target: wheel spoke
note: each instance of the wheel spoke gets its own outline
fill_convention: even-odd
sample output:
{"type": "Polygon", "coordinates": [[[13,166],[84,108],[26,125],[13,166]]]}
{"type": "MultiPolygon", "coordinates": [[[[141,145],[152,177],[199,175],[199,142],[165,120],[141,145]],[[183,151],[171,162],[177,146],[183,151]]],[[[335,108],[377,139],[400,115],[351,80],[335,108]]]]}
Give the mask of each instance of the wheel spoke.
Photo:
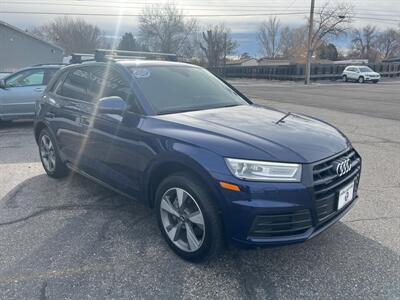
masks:
{"type": "Polygon", "coordinates": [[[171,203],[169,199],[166,198],[168,197],[163,197],[161,203],[161,208],[171,214],[177,216],[175,217],[179,217],[179,214],[171,203]]]}
{"type": "Polygon", "coordinates": [[[180,208],[182,208],[182,206],[184,203],[187,197],[187,193],[182,189],[177,188],[176,191],[179,207],[180,208]]]}
{"type": "Polygon", "coordinates": [[[190,221],[191,222],[199,226],[203,229],[204,227],[204,220],[202,214],[198,211],[191,214],[187,217],[190,221]]]}
{"type": "Polygon", "coordinates": [[[173,241],[177,241],[179,238],[182,230],[183,224],[182,222],[179,222],[176,227],[177,227],[175,233],[174,238],[173,236],[173,241]]]}
{"type": "Polygon", "coordinates": [[[186,223],[185,222],[186,233],[189,246],[190,251],[191,250],[195,250],[199,248],[200,243],[197,238],[190,224],[186,223]]]}
{"type": "Polygon", "coordinates": [[[49,157],[50,167],[52,170],[55,166],[55,158],[54,154],[51,154],[49,157]]]}
{"type": "Polygon", "coordinates": [[[176,241],[178,238],[183,224],[179,223],[174,226],[171,226],[168,230],[167,228],[167,233],[169,237],[172,241],[176,241]]]}

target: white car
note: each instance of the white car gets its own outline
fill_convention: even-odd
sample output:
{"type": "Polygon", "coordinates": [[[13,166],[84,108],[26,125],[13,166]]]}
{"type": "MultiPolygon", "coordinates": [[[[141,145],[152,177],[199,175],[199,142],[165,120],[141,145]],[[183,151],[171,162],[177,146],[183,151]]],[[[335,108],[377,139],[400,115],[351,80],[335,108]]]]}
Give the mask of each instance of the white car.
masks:
{"type": "Polygon", "coordinates": [[[360,83],[364,83],[366,81],[372,81],[373,83],[377,83],[380,79],[381,77],[379,73],[375,72],[370,68],[367,66],[347,66],[343,72],[342,77],[345,82],[349,80],[356,81],[360,83]]]}

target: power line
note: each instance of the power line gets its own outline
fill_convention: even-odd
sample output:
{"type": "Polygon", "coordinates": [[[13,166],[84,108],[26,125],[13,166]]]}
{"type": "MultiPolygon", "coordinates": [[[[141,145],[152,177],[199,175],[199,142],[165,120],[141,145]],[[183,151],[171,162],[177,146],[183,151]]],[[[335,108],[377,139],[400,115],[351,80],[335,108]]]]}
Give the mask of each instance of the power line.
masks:
{"type": "MultiPolygon", "coordinates": [[[[130,1],[129,3],[123,2],[114,2],[102,1],[94,0],[96,1],[84,0],[76,0],[71,3],[71,1],[66,2],[65,0],[59,1],[48,2],[30,1],[18,1],[18,0],[7,3],[11,5],[18,4],[27,4],[57,6],[66,6],[99,7],[122,8],[142,8],[151,5],[155,5],[166,4],[161,2],[136,2],[130,1]],[[112,4],[116,5],[98,5],[93,3],[99,3],[112,4]],[[76,4],[72,3],[76,1],[76,4]],[[87,4],[92,2],[93,4],[87,4]],[[116,6],[120,4],[122,6],[116,6]],[[83,2],[87,2],[86,4],[83,2]],[[130,5],[135,4],[137,5],[130,5]]],[[[265,3],[258,5],[250,5],[234,4],[230,3],[229,9],[236,8],[240,8],[244,7],[253,8],[259,12],[260,8],[269,10],[273,9],[282,10],[286,10],[290,8],[295,9],[308,10],[306,6],[292,7],[293,4],[288,7],[280,6],[266,6],[265,3]]],[[[178,3],[176,6],[179,8],[191,10],[198,10],[190,7],[199,7],[216,8],[218,7],[223,8],[227,8],[227,5],[205,4],[189,4],[186,3],[182,5],[178,3]]],[[[379,10],[373,9],[357,8],[357,11],[363,10],[364,11],[393,13],[395,11],[379,10]]],[[[320,6],[315,8],[321,8],[320,6]]]]}
{"type": "MultiPolygon", "coordinates": [[[[61,15],[84,16],[93,16],[116,17],[137,17],[143,14],[129,14],[121,13],[123,14],[100,13],[82,13],[60,12],[46,12],[24,11],[0,11],[1,14],[16,14],[39,15],[61,15]]],[[[233,14],[188,14],[182,15],[185,17],[195,17],[199,18],[204,17],[243,17],[264,16],[287,15],[306,15],[308,12],[288,12],[284,13],[279,12],[275,13],[265,13],[233,14]]]]}
{"type": "MultiPolygon", "coordinates": [[[[142,14],[131,14],[123,13],[119,14],[111,13],[84,13],[62,12],[48,12],[26,11],[0,11],[1,14],[15,14],[38,15],[58,15],[81,16],[89,16],[112,17],[138,17],[142,14]]],[[[289,15],[307,15],[307,12],[276,12],[274,13],[258,13],[236,14],[185,14],[184,17],[194,17],[198,18],[207,17],[249,17],[266,16],[289,15]]],[[[358,15],[360,16],[353,16],[353,18],[358,19],[373,20],[389,22],[400,22],[400,19],[393,19],[374,17],[370,17],[364,16],[358,15]]]]}

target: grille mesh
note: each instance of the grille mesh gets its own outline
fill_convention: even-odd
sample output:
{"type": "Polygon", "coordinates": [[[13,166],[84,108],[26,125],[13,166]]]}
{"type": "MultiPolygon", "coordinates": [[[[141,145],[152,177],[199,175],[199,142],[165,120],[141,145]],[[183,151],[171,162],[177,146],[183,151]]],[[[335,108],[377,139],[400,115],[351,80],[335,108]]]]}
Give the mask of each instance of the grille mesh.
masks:
{"type": "Polygon", "coordinates": [[[356,195],[358,186],[361,167],[361,159],[357,153],[351,148],[349,151],[323,162],[314,166],[313,171],[314,189],[316,205],[316,209],[319,222],[323,222],[335,216],[338,212],[336,208],[337,204],[338,194],[341,188],[355,180],[354,193],[356,195]],[[337,160],[344,159],[348,157],[351,161],[351,171],[342,176],[338,176],[334,167],[334,162],[337,160]]]}

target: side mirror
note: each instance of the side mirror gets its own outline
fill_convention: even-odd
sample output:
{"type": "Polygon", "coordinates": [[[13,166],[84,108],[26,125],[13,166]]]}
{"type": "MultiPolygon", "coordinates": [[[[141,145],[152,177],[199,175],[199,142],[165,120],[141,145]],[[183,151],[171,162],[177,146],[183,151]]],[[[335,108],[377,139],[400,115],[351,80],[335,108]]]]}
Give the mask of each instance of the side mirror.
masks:
{"type": "Polygon", "coordinates": [[[6,88],[6,84],[4,79],[1,79],[0,82],[0,88],[5,89],[6,88]]]}
{"type": "Polygon", "coordinates": [[[98,113],[107,114],[111,114],[122,115],[125,111],[127,109],[127,105],[126,103],[121,97],[117,96],[109,96],[111,97],[106,97],[99,99],[97,106],[97,111],[98,113]]]}

